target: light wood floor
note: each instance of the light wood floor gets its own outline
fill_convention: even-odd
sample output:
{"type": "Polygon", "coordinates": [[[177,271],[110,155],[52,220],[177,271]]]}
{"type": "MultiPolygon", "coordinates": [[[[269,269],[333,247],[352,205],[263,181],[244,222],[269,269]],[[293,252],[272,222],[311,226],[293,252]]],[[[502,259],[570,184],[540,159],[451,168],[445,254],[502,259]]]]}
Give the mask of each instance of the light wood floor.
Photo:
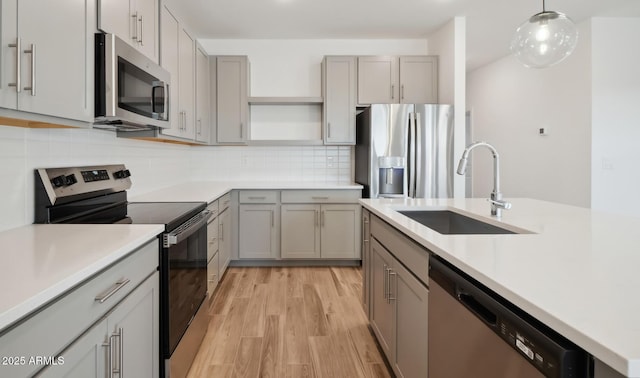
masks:
{"type": "Polygon", "coordinates": [[[188,378],[211,377],[289,377],[293,378],[312,377],[342,377],[346,378],[367,377],[390,377],[367,323],[361,303],[362,278],[360,268],[348,267],[295,267],[229,268],[210,305],[210,321],[208,330],[201,347],[189,372],[188,378]]]}

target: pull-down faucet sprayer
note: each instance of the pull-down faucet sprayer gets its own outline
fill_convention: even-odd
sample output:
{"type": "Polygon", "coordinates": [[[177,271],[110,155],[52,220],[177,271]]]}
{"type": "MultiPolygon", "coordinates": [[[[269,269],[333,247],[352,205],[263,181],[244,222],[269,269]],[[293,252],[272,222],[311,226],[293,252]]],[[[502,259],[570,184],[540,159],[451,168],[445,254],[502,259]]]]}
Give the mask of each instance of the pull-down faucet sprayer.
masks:
{"type": "Polygon", "coordinates": [[[511,209],[511,203],[502,200],[502,194],[500,191],[499,166],[500,162],[498,152],[493,146],[488,143],[482,141],[473,143],[466,147],[459,162],[457,173],[460,175],[464,175],[466,171],[469,153],[476,147],[483,146],[489,149],[492,153],[494,160],[493,170],[494,172],[494,185],[493,190],[491,193],[491,198],[487,200],[491,203],[491,215],[498,217],[501,217],[501,213],[502,209],[511,209]]]}

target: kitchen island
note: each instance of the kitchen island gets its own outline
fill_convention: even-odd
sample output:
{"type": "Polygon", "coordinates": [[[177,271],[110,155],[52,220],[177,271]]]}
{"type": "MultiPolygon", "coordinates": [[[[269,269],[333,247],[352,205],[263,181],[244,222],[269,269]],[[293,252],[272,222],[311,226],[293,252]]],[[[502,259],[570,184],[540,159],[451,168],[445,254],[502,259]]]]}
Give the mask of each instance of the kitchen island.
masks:
{"type": "Polygon", "coordinates": [[[640,254],[637,249],[640,244],[640,219],[596,212],[588,209],[529,199],[510,199],[514,208],[504,212],[501,220],[489,216],[489,205],[485,199],[455,199],[439,200],[417,199],[361,199],[363,207],[416,242],[453,265],[579,346],[596,358],[596,368],[605,373],[596,376],[615,376],[640,377],[640,300],[636,293],[640,290],[640,254]],[[442,235],[401,214],[397,210],[435,210],[448,209],[518,233],[505,235],[442,235]]]}

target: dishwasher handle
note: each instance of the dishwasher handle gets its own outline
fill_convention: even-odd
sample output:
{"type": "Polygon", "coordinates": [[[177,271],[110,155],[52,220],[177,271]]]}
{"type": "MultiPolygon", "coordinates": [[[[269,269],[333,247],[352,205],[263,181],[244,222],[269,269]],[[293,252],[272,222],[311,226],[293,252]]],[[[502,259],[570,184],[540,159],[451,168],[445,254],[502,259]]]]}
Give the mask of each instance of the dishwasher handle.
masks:
{"type": "Polygon", "coordinates": [[[490,309],[484,305],[472,294],[465,291],[458,287],[457,294],[457,298],[465,307],[479,318],[489,326],[493,328],[493,327],[497,327],[498,321],[498,317],[495,312],[490,309]]]}

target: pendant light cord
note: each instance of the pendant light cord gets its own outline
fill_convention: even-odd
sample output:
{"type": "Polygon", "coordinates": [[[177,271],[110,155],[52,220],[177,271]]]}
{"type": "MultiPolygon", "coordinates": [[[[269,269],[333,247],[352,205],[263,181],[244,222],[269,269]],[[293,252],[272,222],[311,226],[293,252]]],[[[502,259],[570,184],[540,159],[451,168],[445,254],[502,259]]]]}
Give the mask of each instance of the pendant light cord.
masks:
{"type": "Polygon", "coordinates": [[[546,12],[545,1],[546,0],[542,0],[543,6],[543,13],[545,13],[546,12]]]}

